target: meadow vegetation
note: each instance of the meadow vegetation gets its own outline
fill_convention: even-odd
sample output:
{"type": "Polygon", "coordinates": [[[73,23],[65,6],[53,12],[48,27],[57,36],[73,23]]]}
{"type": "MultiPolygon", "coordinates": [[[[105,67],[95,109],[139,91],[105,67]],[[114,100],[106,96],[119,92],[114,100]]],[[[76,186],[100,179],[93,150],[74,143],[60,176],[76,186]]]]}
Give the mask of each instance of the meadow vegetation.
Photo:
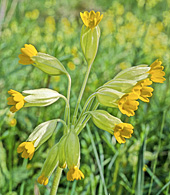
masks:
{"type": "Polygon", "coordinates": [[[133,117],[124,116],[117,108],[107,108],[101,105],[98,108],[107,110],[111,114],[134,126],[134,132],[131,138],[127,140],[125,144],[119,144],[113,136],[107,132],[99,130],[90,120],[86,129],[80,134],[81,156],[81,169],[85,175],[84,179],[72,182],[66,180],[66,171],[63,171],[58,191],[62,195],[102,195],[106,194],[115,195],[133,194],[140,195],[170,195],[170,127],[170,94],[169,81],[170,43],[169,39],[170,31],[170,0],[126,0],[89,1],[87,2],[74,0],[70,1],[66,0],[62,1],[48,0],[37,1],[29,0],[20,1],[16,0],[1,0],[0,5],[0,90],[1,94],[0,109],[0,195],[19,195],[42,194],[49,195],[54,175],[52,175],[47,186],[38,184],[37,179],[40,175],[40,171],[50,149],[59,139],[62,133],[61,129],[62,125],[58,126],[55,134],[37,150],[32,160],[22,159],[17,153],[17,148],[20,143],[26,140],[28,136],[37,125],[45,121],[55,118],[63,118],[65,107],[64,101],[60,100],[52,106],[44,107],[33,107],[21,109],[16,113],[11,113],[7,104],[8,90],[13,89],[20,91],[48,87],[56,90],[66,96],[67,78],[60,76],[49,76],[32,65],[24,66],[18,63],[20,51],[24,44],[29,43],[36,46],[37,50],[55,56],[62,62],[72,78],[71,103],[71,113],[73,114],[79,92],[87,67],[80,45],[80,35],[82,23],[79,13],[89,10],[101,11],[103,18],[99,25],[101,30],[101,34],[98,52],[92,68],[81,104],[83,105],[88,96],[123,69],[140,64],[150,64],[157,59],[161,60],[165,68],[166,80],[163,84],[153,83],[154,91],[149,103],[140,102],[139,108],[133,117]]]}

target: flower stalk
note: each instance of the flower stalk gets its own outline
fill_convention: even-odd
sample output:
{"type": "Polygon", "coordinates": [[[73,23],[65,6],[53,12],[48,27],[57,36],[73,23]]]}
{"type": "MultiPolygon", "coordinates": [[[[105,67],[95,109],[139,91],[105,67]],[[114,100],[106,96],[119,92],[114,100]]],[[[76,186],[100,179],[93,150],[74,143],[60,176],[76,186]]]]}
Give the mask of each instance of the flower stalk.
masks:
{"type": "Polygon", "coordinates": [[[88,65],[87,71],[82,85],[79,95],[76,105],[75,110],[73,115],[72,124],[73,128],[75,125],[75,124],[77,117],[79,106],[84,92],[87,82],[91,69],[92,63],[88,65]]]}
{"type": "Polygon", "coordinates": [[[68,130],[67,128],[64,128],[64,133],[69,133],[67,131],[69,130],[70,126],[70,103],[69,105],[70,99],[71,85],[71,78],[69,74],[66,74],[66,75],[68,79],[68,83],[67,96],[67,103],[65,107],[64,121],[67,121],[68,126],[68,130]]]}
{"type": "Polygon", "coordinates": [[[62,170],[60,167],[57,167],[53,182],[51,190],[50,195],[56,195],[56,194],[58,190],[59,183],[61,178],[62,172],[63,168],[62,170]]]}

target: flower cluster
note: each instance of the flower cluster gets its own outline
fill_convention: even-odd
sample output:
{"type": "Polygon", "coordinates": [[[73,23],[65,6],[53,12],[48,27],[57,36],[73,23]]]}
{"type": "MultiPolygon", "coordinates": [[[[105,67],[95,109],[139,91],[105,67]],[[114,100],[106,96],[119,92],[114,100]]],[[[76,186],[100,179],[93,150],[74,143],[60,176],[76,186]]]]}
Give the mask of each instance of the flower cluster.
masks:
{"type": "Polygon", "coordinates": [[[8,105],[13,105],[10,109],[11,112],[15,112],[19,110],[23,107],[40,106],[40,107],[50,105],[56,102],[60,97],[66,102],[65,109],[64,120],[60,119],[55,119],[44,122],[40,124],[35,128],[26,141],[20,144],[17,149],[17,153],[21,153],[21,157],[31,160],[33,157],[36,150],[51,137],[59,123],[63,123],[63,135],[59,141],[51,148],[42,168],[40,177],[38,179],[39,184],[47,185],[50,177],[54,170],[57,168],[63,169],[68,167],[67,180],[71,181],[84,179],[84,175],[80,169],[80,145],[78,135],[84,128],[90,118],[97,127],[110,133],[116,138],[117,142],[121,144],[126,142],[125,138],[131,138],[134,128],[131,124],[122,122],[119,118],[113,116],[106,111],[97,109],[100,103],[105,106],[120,108],[118,109],[129,117],[134,116],[139,104],[138,99],[148,103],[154,89],[151,86],[152,82],[162,83],[165,81],[162,62],[157,60],[150,65],[140,65],[128,68],[120,72],[112,79],[96,90],[87,100],[80,114],[78,116],[78,111],[81,99],[85,88],[92,64],[96,56],[99,44],[100,32],[99,23],[104,16],[99,14],[101,13],[92,11],[90,12],[85,11],[84,13],[80,13],[80,15],[84,24],[81,31],[80,41],[82,50],[87,64],[87,71],[77,102],[71,122],[70,120],[70,101],[71,79],[69,74],[61,62],[57,58],[45,53],[38,52],[32,44],[26,44],[21,50],[19,63],[26,65],[31,64],[45,73],[51,76],[65,75],[68,79],[68,84],[67,97],[54,90],[46,88],[27,90],[23,91],[22,94],[12,89],[7,92],[12,96],[8,98],[8,105]],[[96,101],[92,100],[96,97],[96,101]]]}

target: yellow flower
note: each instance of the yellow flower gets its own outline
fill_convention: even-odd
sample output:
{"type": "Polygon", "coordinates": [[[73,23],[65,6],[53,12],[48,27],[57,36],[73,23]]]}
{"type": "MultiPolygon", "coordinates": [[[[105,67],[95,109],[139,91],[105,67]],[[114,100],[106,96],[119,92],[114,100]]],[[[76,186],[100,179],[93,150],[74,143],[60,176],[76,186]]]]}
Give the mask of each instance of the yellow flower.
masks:
{"type": "Polygon", "coordinates": [[[18,153],[22,153],[21,157],[27,159],[28,157],[30,161],[31,160],[34,154],[35,150],[35,148],[33,142],[24,142],[22,143],[18,146],[17,151],[18,153]]]}
{"type": "Polygon", "coordinates": [[[20,58],[19,63],[24,64],[22,65],[26,65],[34,63],[34,62],[31,58],[31,57],[36,56],[38,52],[37,51],[35,47],[33,45],[29,44],[25,44],[25,46],[24,44],[25,48],[21,48],[21,53],[23,53],[18,56],[20,58]]]}
{"type": "Polygon", "coordinates": [[[139,97],[140,96],[136,94],[132,92],[133,93],[124,94],[126,95],[122,96],[123,97],[119,100],[118,105],[119,110],[124,114],[126,114],[128,117],[133,116],[135,115],[134,110],[135,112],[138,108],[139,103],[140,102],[136,101],[139,97]]]}
{"type": "Polygon", "coordinates": [[[145,79],[139,82],[133,87],[132,91],[138,94],[139,95],[139,99],[145,102],[149,102],[148,96],[149,97],[153,96],[152,95],[153,89],[154,88],[150,87],[147,86],[152,84],[152,80],[151,82],[150,79],[145,79]]]}
{"type": "Polygon", "coordinates": [[[38,180],[38,183],[45,185],[49,184],[48,183],[48,178],[43,175],[42,175],[38,178],[37,182],[38,180]]]}
{"type": "Polygon", "coordinates": [[[145,164],[143,168],[143,171],[146,172],[148,167],[146,164],[145,164]]]}
{"type": "Polygon", "coordinates": [[[157,60],[150,65],[151,68],[149,72],[147,73],[151,74],[151,79],[153,82],[162,83],[166,80],[163,76],[165,76],[165,72],[163,71],[164,67],[160,65],[162,64],[162,62],[157,60]]]}
{"type": "Polygon", "coordinates": [[[72,62],[68,62],[67,66],[68,66],[69,69],[73,71],[74,69],[75,71],[75,64],[72,62]]]}
{"type": "Polygon", "coordinates": [[[12,127],[16,126],[17,122],[15,118],[13,118],[10,122],[10,126],[12,127]]]}
{"type": "Polygon", "coordinates": [[[16,91],[11,89],[11,90],[7,92],[13,97],[9,97],[7,98],[8,102],[8,105],[13,105],[10,109],[10,111],[14,113],[15,112],[19,110],[23,107],[25,102],[27,102],[23,99],[26,98],[20,93],[16,91]]]}
{"type": "Polygon", "coordinates": [[[101,15],[100,16],[100,12],[96,12],[96,14],[93,10],[89,12],[87,11],[86,11],[83,13],[80,12],[80,15],[82,20],[85,25],[86,26],[90,28],[91,29],[95,28],[99,23],[102,19],[103,18],[103,14],[101,15]]]}
{"type": "Polygon", "coordinates": [[[84,180],[84,174],[79,170],[77,166],[75,166],[71,168],[70,169],[67,174],[67,180],[70,181],[74,181],[76,179],[77,180],[81,180],[82,177],[84,180]]]}
{"type": "Polygon", "coordinates": [[[126,142],[125,138],[130,138],[132,133],[133,133],[133,128],[134,128],[131,124],[125,123],[121,123],[117,125],[116,125],[114,129],[114,135],[117,141],[121,144],[121,143],[125,143],[126,142]]]}

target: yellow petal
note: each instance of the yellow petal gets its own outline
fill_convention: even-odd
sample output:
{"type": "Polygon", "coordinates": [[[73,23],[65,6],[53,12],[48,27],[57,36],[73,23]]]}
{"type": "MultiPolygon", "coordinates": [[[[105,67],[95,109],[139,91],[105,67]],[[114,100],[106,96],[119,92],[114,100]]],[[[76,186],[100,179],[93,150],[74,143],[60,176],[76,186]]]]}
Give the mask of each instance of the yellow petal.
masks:
{"type": "Polygon", "coordinates": [[[7,104],[10,105],[15,105],[16,103],[13,99],[13,97],[8,97],[7,100],[8,100],[7,104]]]}

